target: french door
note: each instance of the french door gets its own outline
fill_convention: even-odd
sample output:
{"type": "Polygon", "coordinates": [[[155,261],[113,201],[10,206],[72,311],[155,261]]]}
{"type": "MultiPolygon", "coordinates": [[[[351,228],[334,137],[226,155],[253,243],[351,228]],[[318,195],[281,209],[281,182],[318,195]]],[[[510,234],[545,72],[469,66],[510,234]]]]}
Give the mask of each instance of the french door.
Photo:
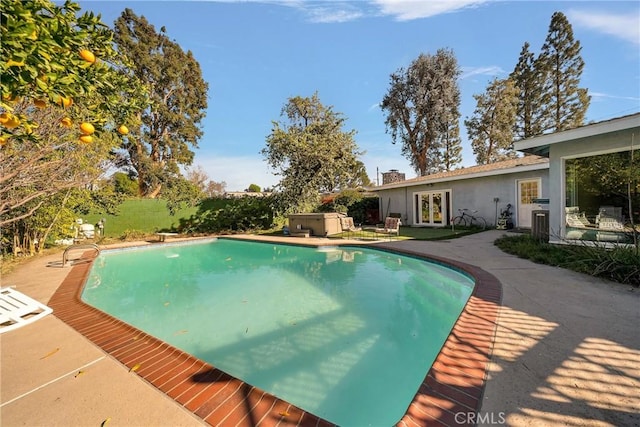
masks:
{"type": "Polygon", "coordinates": [[[416,193],[414,199],[414,214],[415,218],[414,223],[418,225],[440,226],[448,224],[448,207],[450,200],[450,191],[434,191],[432,192],[426,192],[416,193]]]}

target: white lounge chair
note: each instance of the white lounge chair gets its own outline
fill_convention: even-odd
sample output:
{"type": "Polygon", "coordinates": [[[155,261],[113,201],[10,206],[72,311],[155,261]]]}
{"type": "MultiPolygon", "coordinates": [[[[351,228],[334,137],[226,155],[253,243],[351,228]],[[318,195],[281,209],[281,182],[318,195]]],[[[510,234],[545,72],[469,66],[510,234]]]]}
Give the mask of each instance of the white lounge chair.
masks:
{"type": "Polygon", "coordinates": [[[51,308],[31,298],[12,288],[6,287],[0,289],[0,333],[2,333],[13,330],[25,325],[33,322],[53,312],[51,308]]]}
{"type": "Polygon", "coordinates": [[[569,227],[578,228],[595,228],[597,224],[592,224],[586,217],[585,212],[580,212],[578,207],[566,207],[565,212],[566,222],[569,227]]]}
{"type": "Polygon", "coordinates": [[[623,242],[630,240],[626,234],[626,230],[624,224],[615,218],[604,215],[599,215],[598,222],[598,227],[597,240],[607,242],[623,242]]]}

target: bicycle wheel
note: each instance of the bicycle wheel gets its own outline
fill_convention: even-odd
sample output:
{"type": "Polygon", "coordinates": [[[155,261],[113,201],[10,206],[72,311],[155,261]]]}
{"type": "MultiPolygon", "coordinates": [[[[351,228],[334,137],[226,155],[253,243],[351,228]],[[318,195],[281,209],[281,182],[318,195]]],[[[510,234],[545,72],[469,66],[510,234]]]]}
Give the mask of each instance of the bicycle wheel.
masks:
{"type": "Polygon", "coordinates": [[[455,226],[461,226],[465,227],[467,225],[466,220],[463,216],[457,216],[453,218],[452,223],[455,226]]]}
{"type": "Polygon", "coordinates": [[[481,227],[482,229],[486,229],[486,221],[484,218],[480,217],[475,217],[474,216],[473,221],[475,221],[477,225],[481,227]]]}

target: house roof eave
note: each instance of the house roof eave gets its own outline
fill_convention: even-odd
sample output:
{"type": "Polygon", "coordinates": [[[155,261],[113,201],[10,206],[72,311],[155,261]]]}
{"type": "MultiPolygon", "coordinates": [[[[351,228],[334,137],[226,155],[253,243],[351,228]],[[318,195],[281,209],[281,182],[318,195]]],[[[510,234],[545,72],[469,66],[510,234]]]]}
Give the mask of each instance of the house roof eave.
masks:
{"type": "Polygon", "coordinates": [[[514,148],[518,151],[530,153],[542,156],[548,156],[549,147],[554,144],[566,142],[619,131],[629,129],[640,126],[640,113],[630,115],[585,125],[577,128],[541,135],[526,139],[514,142],[514,148]]]}
{"type": "Polygon", "coordinates": [[[433,184],[445,182],[456,181],[492,176],[531,171],[536,170],[542,170],[549,169],[549,162],[544,162],[542,163],[536,163],[528,165],[523,165],[514,167],[474,173],[429,179],[427,177],[423,177],[424,179],[417,181],[404,181],[388,184],[378,187],[373,187],[366,189],[369,191],[376,192],[393,189],[419,186],[427,184],[433,184]]]}

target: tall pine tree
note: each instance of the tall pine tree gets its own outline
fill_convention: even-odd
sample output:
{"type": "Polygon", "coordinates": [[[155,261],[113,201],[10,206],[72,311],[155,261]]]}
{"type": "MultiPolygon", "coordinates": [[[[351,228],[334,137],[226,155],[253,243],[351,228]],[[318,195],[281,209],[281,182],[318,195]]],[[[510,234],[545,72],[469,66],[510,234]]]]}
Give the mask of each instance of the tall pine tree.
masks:
{"type": "Polygon", "coordinates": [[[458,115],[455,120],[449,122],[444,125],[437,139],[437,144],[439,156],[438,168],[432,172],[436,173],[439,171],[449,171],[455,169],[462,161],[462,151],[458,115]]]}
{"type": "Polygon", "coordinates": [[[516,157],[516,153],[513,148],[513,131],[518,101],[518,90],[510,79],[494,79],[488,86],[485,93],[478,95],[474,95],[477,105],[472,118],[465,120],[469,137],[475,155],[477,164],[487,164],[516,157]]]}
{"type": "MultiPolygon", "coordinates": [[[[459,126],[459,122],[460,114],[459,110],[460,100],[460,91],[456,79],[443,79],[437,91],[441,92],[437,96],[436,112],[440,124],[433,148],[438,150],[432,157],[438,162],[431,162],[431,173],[436,173],[442,171],[449,171],[453,169],[462,162],[461,154],[462,150],[459,126]]],[[[435,67],[439,76],[456,76],[457,62],[449,60],[436,62],[435,67]]]]}
{"type": "Polygon", "coordinates": [[[587,89],[579,87],[580,81],[584,66],[584,61],[580,55],[581,49],[580,42],[574,39],[572,28],[565,15],[560,12],[555,12],[552,17],[547,37],[536,64],[536,69],[544,78],[542,90],[542,98],[544,117],[542,133],[550,131],[559,131],[574,128],[583,124],[590,101],[587,89]]]}
{"type": "Polygon", "coordinates": [[[525,42],[522,48],[518,62],[514,70],[509,77],[514,83],[518,91],[518,101],[514,131],[514,139],[525,139],[542,133],[541,106],[542,104],[543,74],[538,71],[534,54],[529,50],[530,46],[528,42],[525,42]]]}

